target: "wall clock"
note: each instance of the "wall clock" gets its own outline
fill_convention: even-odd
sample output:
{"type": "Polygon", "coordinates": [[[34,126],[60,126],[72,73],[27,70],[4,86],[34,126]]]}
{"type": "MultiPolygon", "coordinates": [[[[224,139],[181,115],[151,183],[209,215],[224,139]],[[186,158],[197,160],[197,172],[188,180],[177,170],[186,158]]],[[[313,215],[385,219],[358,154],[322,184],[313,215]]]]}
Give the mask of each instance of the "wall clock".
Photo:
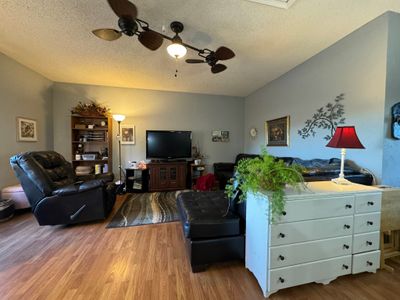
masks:
{"type": "Polygon", "coordinates": [[[257,129],[253,127],[254,128],[251,128],[249,132],[252,139],[253,138],[254,139],[257,135],[257,129]]]}

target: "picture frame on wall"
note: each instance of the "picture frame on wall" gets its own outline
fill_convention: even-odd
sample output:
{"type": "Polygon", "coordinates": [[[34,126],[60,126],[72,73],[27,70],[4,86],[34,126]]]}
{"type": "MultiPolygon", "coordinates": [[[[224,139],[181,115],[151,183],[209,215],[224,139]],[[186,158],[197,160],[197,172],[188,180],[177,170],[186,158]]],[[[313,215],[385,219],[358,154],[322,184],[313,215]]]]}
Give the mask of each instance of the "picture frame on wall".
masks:
{"type": "Polygon", "coordinates": [[[217,130],[213,130],[212,133],[212,142],[229,142],[230,139],[229,134],[230,136],[229,131],[217,130]]]}
{"type": "Polygon", "coordinates": [[[121,124],[121,144],[126,145],[134,145],[135,143],[135,126],[133,125],[121,124]]]}
{"type": "Polygon", "coordinates": [[[284,117],[267,121],[265,123],[266,146],[289,146],[290,119],[289,115],[284,117]]]}
{"type": "Polygon", "coordinates": [[[38,141],[37,128],[37,122],[36,120],[22,117],[17,117],[17,141],[22,142],[36,142],[38,141]]]}

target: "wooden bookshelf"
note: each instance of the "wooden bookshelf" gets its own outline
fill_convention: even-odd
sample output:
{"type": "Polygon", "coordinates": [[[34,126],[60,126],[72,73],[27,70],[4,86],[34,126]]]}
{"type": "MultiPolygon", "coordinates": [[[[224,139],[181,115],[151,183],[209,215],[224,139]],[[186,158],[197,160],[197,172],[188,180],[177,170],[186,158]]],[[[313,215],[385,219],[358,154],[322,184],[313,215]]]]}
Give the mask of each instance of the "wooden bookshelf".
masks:
{"type": "Polygon", "coordinates": [[[112,117],[96,116],[89,116],[71,115],[71,143],[72,155],[71,160],[75,171],[77,166],[91,166],[93,170],[90,174],[94,174],[95,170],[95,165],[100,165],[103,173],[104,165],[108,164],[108,172],[112,172],[112,117]],[[88,153],[97,155],[94,160],[90,160],[76,159],[77,151],[80,154],[88,153]],[[93,128],[89,128],[87,127],[93,124],[93,128]],[[106,159],[102,157],[107,157],[106,159]]]}

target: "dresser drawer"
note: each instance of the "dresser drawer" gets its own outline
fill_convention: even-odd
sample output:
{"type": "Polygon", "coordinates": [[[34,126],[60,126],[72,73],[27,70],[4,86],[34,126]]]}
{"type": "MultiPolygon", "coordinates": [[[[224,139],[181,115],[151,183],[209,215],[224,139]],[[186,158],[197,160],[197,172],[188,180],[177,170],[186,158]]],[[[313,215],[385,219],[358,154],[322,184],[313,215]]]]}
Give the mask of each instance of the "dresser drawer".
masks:
{"type": "Polygon", "coordinates": [[[380,193],[374,193],[370,194],[360,194],[356,195],[355,206],[355,213],[363,213],[376,212],[380,211],[382,194],[380,193]]]}
{"type": "Polygon", "coordinates": [[[380,252],[379,250],[377,251],[370,252],[359,254],[353,255],[353,262],[352,273],[354,274],[364,272],[376,272],[380,265],[380,252]]]}
{"type": "Polygon", "coordinates": [[[341,217],[295,222],[289,223],[275,224],[271,226],[271,246],[275,246],[308,241],[351,235],[353,232],[353,216],[344,216],[346,217],[341,217]]]}
{"type": "Polygon", "coordinates": [[[353,253],[358,253],[375,250],[379,249],[380,231],[376,231],[374,232],[358,234],[354,235],[353,246],[353,253]]]}
{"type": "Polygon", "coordinates": [[[355,234],[360,233],[376,231],[379,231],[380,227],[380,213],[378,212],[376,213],[371,213],[365,214],[355,215],[354,224],[354,232],[355,234]]]}
{"type": "Polygon", "coordinates": [[[280,219],[277,220],[277,223],[281,223],[298,221],[322,218],[336,217],[341,216],[352,215],[354,212],[354,196],[345,196],[341,197],[332,197],[324,198],[313,200],[299,200],[287,201],[283,214],[280,219]]]}
{"type": "Polygon", "coordinates": [[[316,281],[321,281],[334,278],[351,273],[351,255],[347,256],[341,257],[315,262],[277,269],[270,271],[270,291],[275,291],[284,288],[298,285],[316,281]]]}
{"type": "Polygon", "coordinates": [[[279,268],[287,266],[310,262],[320,260],[352,254],[352,245],[353,235],[348,235],[350,236],[328,239],[295,244],[273,247],[270,248],[270,269],[279,268]]]}

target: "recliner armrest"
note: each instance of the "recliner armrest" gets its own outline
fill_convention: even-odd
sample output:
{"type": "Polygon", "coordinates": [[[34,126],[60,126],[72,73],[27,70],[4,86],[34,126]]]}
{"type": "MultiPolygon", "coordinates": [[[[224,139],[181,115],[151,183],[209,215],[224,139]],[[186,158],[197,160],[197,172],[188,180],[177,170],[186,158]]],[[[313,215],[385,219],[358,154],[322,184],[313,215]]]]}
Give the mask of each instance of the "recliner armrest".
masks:
{"type": "Polygon", "coordinates": [[[56,190],[54,190],[52,194],[55,195],[59,196],[63,196],[75,194],[88,191],[94,189],[104,186],[104,182],[101,180],[93,180],[84,182],[81,181],[77,182],[71,185],[65,186],[56,190]]]}

